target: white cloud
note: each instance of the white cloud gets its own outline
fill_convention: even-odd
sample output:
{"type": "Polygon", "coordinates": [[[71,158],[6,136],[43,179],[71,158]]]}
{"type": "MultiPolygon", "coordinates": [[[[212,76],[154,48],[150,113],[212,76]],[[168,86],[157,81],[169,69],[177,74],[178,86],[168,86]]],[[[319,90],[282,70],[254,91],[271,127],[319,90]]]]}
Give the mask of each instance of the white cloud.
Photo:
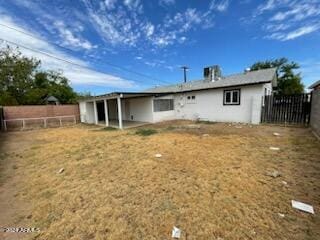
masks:
{"type": "Polygon", "coordinates": [[[207,29],[213,26],[213,11],[224,11],[228,6],[229,1],[225,0],[216,3],[216,7],[205,11],[201,11],[194,8],[188,8],[184,11],[166,15],[164,19],[159,23],[155,24],[149,21],[146,17],[142,16],[139,10],[142,6],[139,0],[123,0],[123,5],[119,4],[111,11],[107,11],[100,6],[91,1],[83,0],[90,20],[92,25],[104,40],[114,46],[133,47],[146,47],[145,43],[147,43],[154,47],[164,47],[178,43],[183,43],[184,41],[183,35],[187,32],[197,28],[207,29]],[[138,43],[144,42],[143,46],[138,43]],[[128,12],[126,8],[130,10],[128,12]]]}
{"type": "Polygon", "coordinates": [[[288,6],[289,10],[277,12],[270,20],[273,21],[282,21],[286,19],[293,21],[299,21],[304,19],[307,18],[315,16],[320,15],[320,5],[318,5],[310,3],[297,3],[299,4],[290,5],[288,6]],[[292,17],[294,19],[288,19],[292,17]]]}
{"type": "Polygon", "coordinates": [[[269,38],[284,41],[292,40],[299,37],[304,35],[309,34],[318,30],[319,28],[320,30],[320,26],[318,23],[317,25],[313,25],[301,27],[293,31],[286,33],[278,33],[278,32],[271,35],[269,38]]]}
{"type": "MultiPolygon", "coordinates": [[[[33,28],[37,29],[39,33],[44,33],[45,36],[49,32],[53,36],[51,41],[70,47],[76,50],[82,49],[91,50],[95,48],[95,45],[88,40],[81,36],[85,28],[84,27],[82,22],[86,22],[88,18],[79,11],[75,9],[69,10],[66,12],[65,8],[59,4],[54,5],[48,4],[42,1],[38,2],[34,1],[20,0],[11,0],[10,2],[20,8],[23,7],[28,12],[30,16],[36,24],[33,28]],[[67,22],[68,26],[64,23],[67,22]]],[[[20,19],[17,15],[16,19],[20,19]]]]}
{"type": "Polygon", "coordinates": [[[273,10],[276,6],[278,3],[278,1],[276,0],[266,0],[268,1],[264,1],[266,2],[258,6],[258,14],[262,14],[263,12],[273,10]]]}
{"type": "Polygon", "coordinates": [[[146,35],[147,37],[151,37],[153,35],[154,31],[155,28],[153,24],[148,22],[145,27],[146,35]]]}
{"type": "Polygon", "coordinates": [[[140,13],[142,13],[143,9],[143,7],[141,3],[140,4],[140,0],[124,0],[124,4],[129,10],[136,11],[140,13]]]}
{"type": "Polygon", "coordinates": [[[160,0],[159,3],[159,5],[164,6],[170,6],[175,4],[175,0],[160,0]]]}
{"type": "MultiPolygon", "coordinates": [[[[17,7],[25,9],[34,20],[27,23],[31,28],[35,27],[39,33],[43,33],[43,36],[52,36],[51,41],[78,50],[87,50],[88,54],[93,53],[102,48],[115,49],[120,50],[132,48],[143,50],[157,51],[157,49],[162,48],[176,44],[183,44],[188,40],[192,41],[191,37],[187,37],[188,33],[200,29],[208,29],[214,27],[214,12],[225,11],[229,5],[229,0],[210,0],[204,10],[190,7],[179,11],[168,11],[168,14],[162,19],[157,19],[157,22],[151,21],[147,14],[143,14],[144,6],[141,0],[106,0],[100,1],[82,0],[78,2],[81,4],[81,10],[67,6],[61,3],[52,6],[41,1],[31,2],[24,0],[12,0],[12,3],[17,7]],[[97,43],[93,42],[85,36],[90,36],[92,28],[99,37],[97,43]],[[104,46],[101,44],[97,45],[100,41],[104,41],[104,46]]],[[[163,3],[171,6],[177,2],[174,0],[162,0],[163,3]]],[[[22,19],[18,15],[16,19],[22,19]]]]}
{"type": "Polygon", "coordinates": [[[115,6],[116,0],[105,0],[104,3],[107,9],[111,10],[115,8],[115,6]]]}
{"type": "MultiPolygon", "coordinates": [[[[41,65],[43,69],[58,70],[62,70],[64,75],[70,80],[72,84],[87,85],[92,85],[107,86],[121,88],[128,88],[134,85],[133,81],[128,81],[119,77],[94,71],[82,67],[90,67],[87,63],[80,59],[74,57],[59,50],[44,40],[40,40],[38,35],[25,29],[22,25],[15,22],[8,16],[0,14],[0,23],[1,23],[32,35],[36,36],[37,38],[32,37],[4,27],[0,26],[0,36],[5,40],[16,43],[29,48],[48,53],[59,58],[78,64],[79,66],[71,65],[67,63],[31,50],[20,48],[19,49],[23,54],[29,57],[33,57],[41,60],[41,65]]],[[[2,43],[1,48],[6,46],[2,43]]]]}
{"type": "Polygon", "coordinates": [[[316,32],[320,29],[319,25],[320,19],[320,1],[316,0],[269,0],[264,3],[259,5],[256,11],[253,16],[254,19],[259,20],[258,17],[263,16],[262,20],[262,29],[266,31],[266,38],[278,40],[283,41],[287,41],[295,39],[302,36],[316,32]]]}
{"type": "Polygon", "coordinates": [[[220,1],[212,0],[210,4],[210,9],[212,10],[216,10],[220,12],[223,12],[227,10],[229,6],[229,0],[222,0],[220,1]]]}
{"type": "Polygon", "coordinates": [[[146,66],[155,67],[162,67],[166,68],[166,61],[158,59],[154,59],[150,61],[144,61],[144,64],[148,65],[146,66]]]}
{"type": "Polygon", "coordinates": [[[65,46],[70,46],[76,48],[82,48],[88,50],[97,47],[93,45],[88,41],[80,37],[76,37],[74,33],[69,29],[68,29],[62,21],[55,21],[54,24],[58,31],[61,39],[62,39],[61,43],[65,46]]]}
{"type": "Polygon", "coordinates": [[[185,42],[187,39],[185,36],[181,36],[183,37],[180,37],[178,41],[181,43],[185,42]]]}
{"type": "MultiPolygon", "coordinates": [[[[136,45],[141,36],[140,27],[140,22],[137,23],[137,17],[134,11],[131,16],[130,14],[122,8],[118,8],[114,9],[112,13],[110,12],[105,13],[104,9],[98,8],[92,2],[84,0],[84,3],[88,12],[88,16],[93,26],[103,40],[113,45],[134,46],[136,45]]],[[[132,3],[127,2],[128,6],[131,6],[132,3]]]]}

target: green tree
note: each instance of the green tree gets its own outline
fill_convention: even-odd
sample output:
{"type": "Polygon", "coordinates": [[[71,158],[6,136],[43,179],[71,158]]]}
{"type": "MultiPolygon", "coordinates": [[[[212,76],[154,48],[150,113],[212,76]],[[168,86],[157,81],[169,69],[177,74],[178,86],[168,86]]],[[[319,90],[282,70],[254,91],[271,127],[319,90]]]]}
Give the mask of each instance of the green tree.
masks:
{"type": "Polygon", "coordinates": [[[299,94],[304,92],[304,86],[301,81],[301,77],[300,73],[295,73],[295,70],[299,69],[300,66],[297,63],[293,62],[289,62],[288,59],[284,58],[279,58],[279,59],[263,61],[259,61],[255,63],[250,67],[251,71],[252,71],[269,68],[277,68],[278,83],[277,90],[278,94],[283,94],[287,95],[294,94],[299,94]]]}
{"type": "Polygon", "coordinates": [[[49,86],[47,87],[48,91],[48,96],[51,95],[55,96],[62,103],[73,103],[77,101],[78,97],[77,93],[75,93],[69,84],[69,80],[60,73],[54,71],[50,71],[48,72],[47,73],[47,77],[49,86]]]}
{"type": "Polygon", "coordinates": [[[81,92],[83,93],[78,93],[77,99],[79,100],[82,99],[86,99],[92,97],[92,94],[89,92],[81,92]]]}
{"type": "Polygon", "coordinates": [[[17,49],[15,50],[9,47],[6,48],[0,51],[0,95],[2,96],[0,99],[1,100],[0,104],[23,104],[25,95],[28,89],[32,88],[33,82],[33,74],[37,68],[39,66],[40,62],[32,58],[27,58],[23,56],[17,49]]]}
{"type": "Polygon", "coordinates": [[[69,80],[60,73],[53,71],[44,71],[40,70],[40,61],[33,58],[28,58],[22,55],[18,49],[13,49],[9,47],[0,50],[0,105],[14,105],[37,104],[44,104],[46,97],[53,95],[62,103],[75,103],[78,97],[69,84],[69,80]]]}

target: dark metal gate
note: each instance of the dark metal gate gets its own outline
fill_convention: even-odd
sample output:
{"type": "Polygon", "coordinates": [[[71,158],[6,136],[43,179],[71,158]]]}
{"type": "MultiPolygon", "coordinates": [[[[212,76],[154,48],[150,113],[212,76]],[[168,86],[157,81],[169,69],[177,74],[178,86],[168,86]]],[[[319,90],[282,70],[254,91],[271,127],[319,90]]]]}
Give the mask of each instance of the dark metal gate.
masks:
{"type": "Polygon", "coordinates": [[[296,95],[272,95],[263,97],[262,106],[261,122],[267,123],[286,124],[297,124],[308,125],[310,121],[311,103],[311,94],[300,94],[296,95]]]}

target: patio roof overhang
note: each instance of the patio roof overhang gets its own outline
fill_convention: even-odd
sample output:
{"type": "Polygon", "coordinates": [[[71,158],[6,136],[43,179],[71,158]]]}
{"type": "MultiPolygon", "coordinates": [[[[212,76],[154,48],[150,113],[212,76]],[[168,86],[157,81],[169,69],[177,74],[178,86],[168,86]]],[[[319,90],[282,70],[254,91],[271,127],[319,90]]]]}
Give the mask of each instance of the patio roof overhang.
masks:
{"type": "Polygon", "coordinates": [[[97,104],[98,102],[102,102],[104,103],[104,107],[105,121],[106,126],[109,126],[108,108],[108,104],[107,102],[112,99],[116,100],[116,105],[118,117],[119,127],[121,129],[123,129],[122,110],[122,108],[121,99],[136,98],[148,97],[157,96],[164,96],[172,93],[165,93],[143,92],[114,92],[112,93],[106,94],[92,97],[85,99],[80,100],[77,102],[81,102],[86,104],[90,103],[93,104],[94,123],[98,126],[98,113],[97,104]]]}
{"type": "Polygon", "coordinates": [[[143,97],[156,96],[162,96],[170,94],[172,94],[171,92],[163,93],[145,92],[113,92],[111,93],[105,94],[91,97],[84,99],[78,101],[81,102],[86,102],[97,101],[107,99],[111,99],[124,98],[122,99],[131,98],[143,97]]]}

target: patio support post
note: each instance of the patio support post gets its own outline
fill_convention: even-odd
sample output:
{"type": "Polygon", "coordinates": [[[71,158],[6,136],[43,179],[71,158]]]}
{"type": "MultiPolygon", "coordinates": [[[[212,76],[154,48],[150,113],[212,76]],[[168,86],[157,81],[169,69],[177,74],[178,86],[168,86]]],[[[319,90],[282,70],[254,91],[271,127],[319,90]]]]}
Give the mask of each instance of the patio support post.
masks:
{"type": "Polygon", "coordinates": [[[108,112],[108,108],[107,101],[108,100],[104,99],[104,103],[105,115],[105,122],[106,126],[109,126],[108,112]]]}
{"type": "Polygon", "coordinates": [[[121,98],[119,97],[117,97],[118,114],[119,125],[119,129],[123,129],[122,117],[121,102],[121,98]]]}
{"type": "Polygon", "coordinates": [[[94,121],[96,125],[98,124],[98,120],[97,107],[96,101],[93,102],[94,110],[94,121]]]}

